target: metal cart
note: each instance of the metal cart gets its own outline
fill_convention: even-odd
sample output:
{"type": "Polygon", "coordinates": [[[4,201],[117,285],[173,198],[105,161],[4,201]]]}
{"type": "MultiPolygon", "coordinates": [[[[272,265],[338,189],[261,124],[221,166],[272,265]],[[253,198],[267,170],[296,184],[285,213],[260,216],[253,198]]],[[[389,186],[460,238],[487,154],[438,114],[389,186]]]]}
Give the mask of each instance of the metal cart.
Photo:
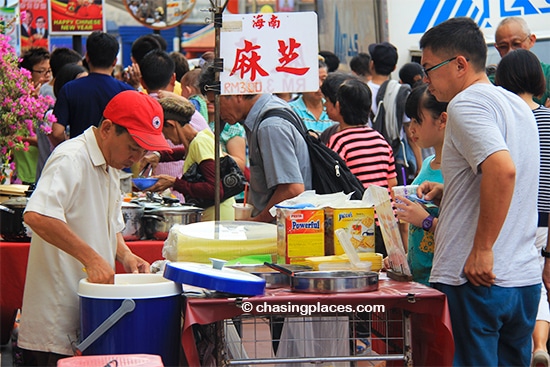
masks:
{"type": "Polygon", "coordinates": [[[283,288],[266,291],[263,296],[249,297],[236,297],[187,298],[184,309],[185,318],[182,334],[182,344],[187,362],[190,366],[253,365],[326,366],[330,365],[345,366],[410,366],[414,364],[428,366],[452,365],[454,345],[445,294],[413,282],[398,282],[386,280],[380,283],[379,290],[374,292],[326,295],[320,294],[300,294],[283,288]],[[282,307],[291,304],[307,308],[320,304],[335,307],[353,306],[352,310],[306,313],[278,309],[260,310],[260,306],[282,307]],[[369,310],[359,310],[358,305],[371,306],[369,310]]]}
{"type": "Polygon", "coordinates": [[[230,320],[224,320],[221,324],[223,331],[218,333],[217,346],[221,349],[219,365],[243,365],[274,364],[278,366],[299,364],[323,366],[349,366],[361,361],[402,361],[395,365],[412,366],[411,327],[409,314],[402,310],[393,309],[388,311],[367,313],[339,313],[332,315],[314,316],[288,315],[284,317],[269,315],[255,315],[245,314],[230,320]]]}

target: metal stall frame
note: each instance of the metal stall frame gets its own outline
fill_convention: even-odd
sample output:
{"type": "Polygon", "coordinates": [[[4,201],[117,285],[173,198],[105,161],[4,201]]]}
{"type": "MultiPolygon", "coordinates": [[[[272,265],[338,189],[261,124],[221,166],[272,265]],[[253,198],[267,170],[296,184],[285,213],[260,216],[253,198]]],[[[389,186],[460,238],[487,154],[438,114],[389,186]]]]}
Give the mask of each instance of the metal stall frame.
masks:
{"type": "MultiPolygon", "coordinates": [[[[446,296],[439,291],[414,282],[398,282],[390,279],[379,282],[379,290],[370,292],[328,294],[296,293],[287,288],[267,289],[264,295],[251,297],[215,294],[185,297],[182,345],[188,365],[219,365],[286,364],[283,359],[308,358],[312,363],[329,362],[333,357],[348,361],[345,365],[372,366],[368,361],[386,360],[389,366],[409,366],[415,364],[430,366],[452,365],[454,346],[451,323],[446,296]],[[315,348],[313,353],[276,353],[271,340],[289,341],[288,334],[273,332],[268,320],[273,324],[279,319],[290,320],[292,316],[311,316],[307,321],[298,320],[294,326],[309,326],[310,333],[296,333],[290,343],[319,342],[323,345],[321,354],[315,348]],[[336,327],[325,329],[317,327],[324,322],[323,317],[345,317],[345,322],[336,323],[336,327]],[[359,341],[366,338],[379,355],[360,354],[359,341]],[[360,322],[355,316],[356,312],[366,313],[371,316],[361,318],[368,328],[359,329],[360,322]],[[327,307],[352,307],[348,308],[319,309],[309,313],[309,308],[316,305],[327,307]],[[290,305],[308,309],[307,314],[297,309],[283,310],[279,308],[290,305]],[[329,353],[328,349],[337,345],[345,345],[347,349],[329,353]],[[323,320],[316,323],[314,318],[323,320]],[[330,339],[328,344],[323,338],[330,339]],[[244,348],[246,355],[241,353],[244,348]]],[[[301,363],[311,363],[301,359],[301,363]]]]}
{"type": "Polygon", "coordinates": [[[374,361],[402,361],[404,366],[413,366],[412,351],[412,331],[410,313],[402,309],[391,309],[380,312],[360,313],[355,312],[304,316],[297,314],[278,315],[270,314],[261,315],[243,314],[232,319],[228,319],[215,323],[217,366],[243,366],[270,364],[326,363],[347,362],[374,361]],[[293,330],[285,334],[284,327],[293,330]],[[360,336],[361,330],[368,336],[360,336]],[[286,348],[282,354],[280,348],[286,348]],[[285,353],[290,348],[291,352],[285,353]]]}

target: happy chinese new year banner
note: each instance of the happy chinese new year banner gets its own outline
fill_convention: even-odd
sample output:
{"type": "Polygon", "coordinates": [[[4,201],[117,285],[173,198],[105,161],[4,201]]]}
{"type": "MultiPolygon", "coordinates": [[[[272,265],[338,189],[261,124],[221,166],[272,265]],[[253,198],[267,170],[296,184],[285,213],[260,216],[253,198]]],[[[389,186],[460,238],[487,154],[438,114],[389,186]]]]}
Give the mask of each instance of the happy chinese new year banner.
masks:
{"type": "Polygon", "coordinates": [[[276,93],[291,92],[295,93],[315,91],[319,88],[317,15],[313,12],[298,12],[294,13],[236,14],[224,14],[220,38],[220,56],[224,61],[224,70],[220,73],[221,95],[243,94],[276,93]]]}
{"type": "Polygon", "coordinates": [[[58,35],[87,35],[94,31],[105,31],[105,21],[103,9],[104,5],[102,0],[50,0],[50,14],[51,22],[50,24],[51,34],[58,35]]]}
{"type": "Polygon", "coordinates": [[[41,47],[49,49],[48,11],[47,6],[47,0],[19,0],[20,18],[20,30],[21,54],[31,47],[41,47]]]}

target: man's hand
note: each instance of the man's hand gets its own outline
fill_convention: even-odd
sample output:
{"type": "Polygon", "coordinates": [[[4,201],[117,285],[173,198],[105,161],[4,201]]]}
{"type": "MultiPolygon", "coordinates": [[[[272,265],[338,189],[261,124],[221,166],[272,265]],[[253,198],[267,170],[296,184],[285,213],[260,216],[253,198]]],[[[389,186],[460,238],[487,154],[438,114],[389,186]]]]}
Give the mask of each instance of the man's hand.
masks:
{"type": "Polygon", "coordinates": [[[480,286],[480,285],[489,287],[495,283],[495,279],[496,277],[492,270],[494,262],[493,253],[492,249],[483,250],[478,248],[477,250],[475,246],[467,259],[464,269],[464,272],[469,281],[475,286],[480,286]]]}
{"type": "Polygon", "coordinates": [[[125,256],[120,259],[119,260],[127,273],[150,273],[150,264],[138,256],[130,252],[128,252],[125,256]]]}
{"type": "Polygon", "coordinates": [[[84,270],[87,274],[87,278],[89,282],[93,283],[110,284],[114,284],[114,278],[115,272],[105,259],[104,259],[99,255],[84,264],[84,270]]]}
{"type": "Polygon", "coordinates": [[[117,235],[117,243],[116,260],[122,264],[124,268],[127,273],[150,273],[150,265],[149,263],[133,253],[132,252],[125,242],[122,233],[118,232],[117,235]]]}

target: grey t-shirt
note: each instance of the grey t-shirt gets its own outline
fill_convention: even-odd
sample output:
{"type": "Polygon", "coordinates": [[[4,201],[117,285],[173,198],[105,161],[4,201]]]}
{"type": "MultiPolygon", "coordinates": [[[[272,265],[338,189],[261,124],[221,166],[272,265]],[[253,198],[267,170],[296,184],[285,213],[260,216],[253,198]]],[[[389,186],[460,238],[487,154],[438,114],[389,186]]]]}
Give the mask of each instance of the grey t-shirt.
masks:
{"type": "MultiPolygon", "coordinates": [[[[436,244],[430,282],[457,286],[465,283],[464,266],[472,247],[479,216],[481,172],[480,166],[491,154],[505,150],[509,151],[516,166],[516,180],[513,197],[505,222],[493,247],[494,259],[493,271],[496,276],[495,285],[506,287],[516,287],[533,285],[541,282],[541,274],[535,244],[535,235],[537,224],[537,198],[539,167],[539,143],[536,123],[533,115],[526,103],[514,94],[489,84],[479,83],[471,86],[454,97],[448,107],[448,118],[442,155],[442,170],[445,184],[439,221],[435,234],[436,244]]],[[[499,183],[495,181],[494,186],[497,191],[499,183]]]]}
{"type": "Polygon", "coordinates": [[[303,183],[306,190],[311,189],[311,170],[308,150],[303,136],[292,124],[279,117],[270,117],[261,122],[260,118],[267,111],[272,109],[291,108],[285,101],[268,94],[263,94],[255,103],[244,122],[249,146],[250,182],[249,201],[255,206],[253,217],[265,208],[278,184],[303,183]]]}

